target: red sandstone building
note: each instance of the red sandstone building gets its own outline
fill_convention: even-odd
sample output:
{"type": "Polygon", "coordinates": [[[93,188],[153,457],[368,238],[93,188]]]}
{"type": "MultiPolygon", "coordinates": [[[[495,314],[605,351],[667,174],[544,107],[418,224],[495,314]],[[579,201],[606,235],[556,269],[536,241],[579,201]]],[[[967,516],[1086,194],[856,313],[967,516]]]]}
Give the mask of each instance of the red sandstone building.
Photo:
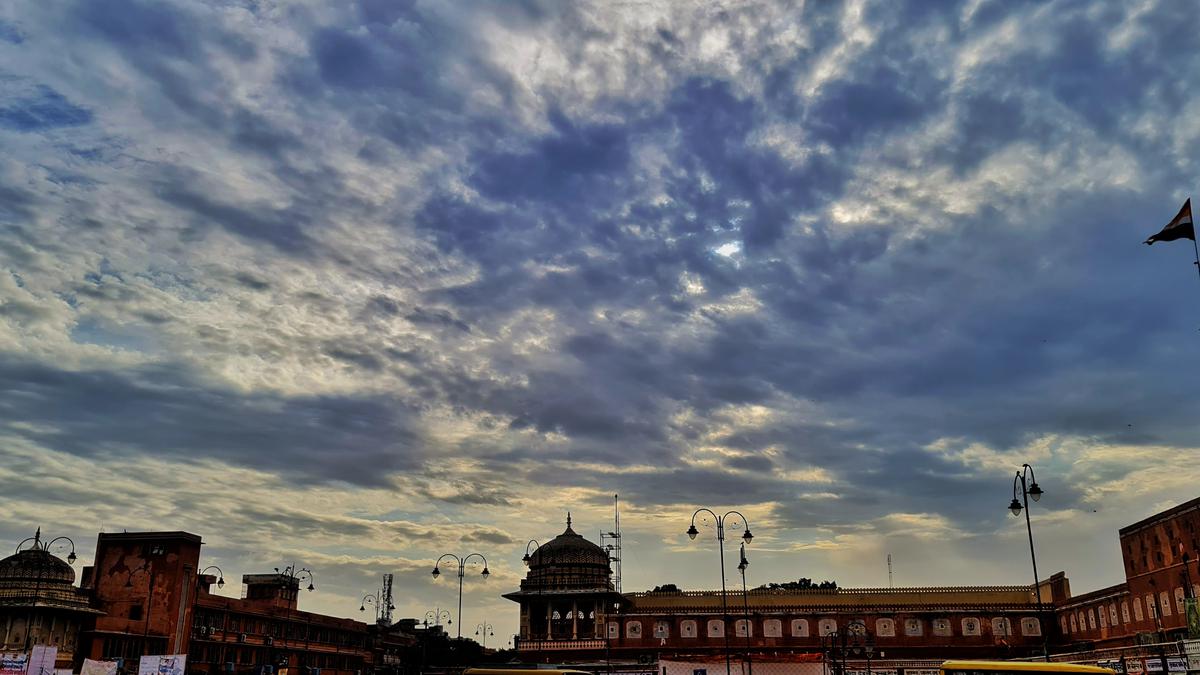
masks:
{"type": "Polygon", "coordinates": [[[1187,635],[1186,604],[1200,594],[1197,554],[1200,549],[1200,499],[1196,499],[1121,529],[1119,538],[1126,576],[1125,583],[1072,597],[1068,580],[1061,571],[1042,582],[1043,611],[1039,612],[1032,586],[997,586],[780,590],[762,589],[728,592],[728,621],[723,613],[720,591],[616,593],[611,582],[608,553],[569,528],[533,553],[519,591],[503,596],[520,604],[519,650],[536,661],[586,661],[592,659],[716,654],[724,651],[727,640],[735,650],[763,654],[811,653],[822,651],[822,635],[844,630],[852,621],[866,626],[881,660],[917,660],[925,658],[1017,658],[1040,654],[1045,641],[1053,652],[1073,652],[1174,640],[1187,635]]]}
{"type": "Polygon", "coordinates": [[[296,577],[284,574],[244,575],[246,598],[229,598],[208,592],[218,577],[199,574],[201,538],[185,532],[99,534],[94,566],[84,569],[82,587],[92,595],[94,607],[102,613],[82,636],[83,654],[94,659],[136,661],[143,654],[188,654],[188,673],[211,673],[360,675],[368,670],[372,662],[366,623],[298,610],[299,585],[296,577]]]}

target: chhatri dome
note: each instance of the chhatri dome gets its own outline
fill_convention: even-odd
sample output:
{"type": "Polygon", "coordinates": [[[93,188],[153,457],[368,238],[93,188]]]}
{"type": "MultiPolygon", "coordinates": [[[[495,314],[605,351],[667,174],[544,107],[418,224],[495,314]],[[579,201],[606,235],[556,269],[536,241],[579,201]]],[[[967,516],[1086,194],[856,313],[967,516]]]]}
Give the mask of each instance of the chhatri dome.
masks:
{"type": "Polygon", "coordinates": [[[528,558],[529,572],[521,583],[521,591],[613,590],[609,553],[597,544],[576,533],[572,528],[571,515],[567,513],[567,528],[558,536],[537,548],[528,558]]]}

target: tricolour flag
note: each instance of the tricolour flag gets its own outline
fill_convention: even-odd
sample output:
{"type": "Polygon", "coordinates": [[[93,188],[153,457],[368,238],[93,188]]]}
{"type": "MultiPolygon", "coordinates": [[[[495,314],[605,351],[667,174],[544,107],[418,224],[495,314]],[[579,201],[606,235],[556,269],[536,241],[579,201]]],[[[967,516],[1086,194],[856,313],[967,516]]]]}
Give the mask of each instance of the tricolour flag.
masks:
{"type": "Polygon", "coordinates": [[[1195,241],[1195,234],[1189,197],[1174,219],[1167,224],[1161,231],[1148,238],[1144,243],[1150,245],[1157,241],[1170,241],[1185,238],[1195,241]]]}

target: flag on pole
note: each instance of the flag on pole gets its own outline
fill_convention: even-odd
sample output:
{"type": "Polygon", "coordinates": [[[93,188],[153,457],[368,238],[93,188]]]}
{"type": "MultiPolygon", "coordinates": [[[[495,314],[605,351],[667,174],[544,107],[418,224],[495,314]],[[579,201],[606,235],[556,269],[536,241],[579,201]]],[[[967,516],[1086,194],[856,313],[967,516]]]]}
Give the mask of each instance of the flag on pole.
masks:
{"type": "Polygon", "coordinates": [[[1190,202],[1190,198],[1188,198],[1174,219],[1167,224],[1161,231],[1148,238],[1144,243],[1150,245],[1157,241],[1172,241],[1183,238],[1196,241],[1190,202]]]}

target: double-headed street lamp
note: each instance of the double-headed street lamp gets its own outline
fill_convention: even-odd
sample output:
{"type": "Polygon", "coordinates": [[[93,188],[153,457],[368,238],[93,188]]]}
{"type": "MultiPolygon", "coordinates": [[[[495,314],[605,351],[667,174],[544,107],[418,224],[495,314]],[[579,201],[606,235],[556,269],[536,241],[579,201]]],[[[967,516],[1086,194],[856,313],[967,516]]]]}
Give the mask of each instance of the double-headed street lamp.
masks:
{"type": "Polygon", "coordinates": [[[431,625],[440,627],[442,621],[445,620],[448,626],[453,624],[453,623],[450,613],[446,610],[442,610],[439,609],[426,611],[424,624],[427,629],[431,625]]]}
{"type": "Polygon", "coordinates": [[[458,563],[458,568],[457,572],[458,580],[458,615],[460,619],[457,631],[457,637],[461,639],[462,617],[462,602],[463,582],[466,566],[474,557],[478,557],[482,562],[483,566],[482,575],[485,580],[490,574],[486,559],[481,553],[472,553],[462,557],[461,558],[453,554],[445,553],[438,558],[432,571],[432,575],[436,578],[441,574],[439,567],[441,561],[446,558],[450,558],[458,563]]]}
{"type": "Polygon", "coordinates": [[[826,662],[833,665],[834,675],[845,675],[848,669],[848,663],[851,658],[865,658],[867,675],[871,674],[871,661],[875,651],[874,641],[864,621],[860,619],[850,620],[842,632],[832,631],[820,637],[823,650],[826,656],[826,662]]]}
{"type": "Polygon", "coordinates": [[[490,623],[486,623],[477,624],[475,635],[481,637],[481,646],[486,648],[486,639],[489,635],[494,636],[493,627],[490,623]]]}
{"type": "Polygon", "coordinates": [[[729,618],[727,602],[724,557],[725,527],[727,519],[731,516],[736,517],[733,523],[734,528],[740,526],[744,528],[742,538],[747,545],[754,539],[749,528],[747,519],[739,512],[731,510],[720,517],[709,509],[702,507],[694,512],[687,534],[691,540],[695,540],[699,532],[696,527],[696,516],[705,511],[715,519],[716,527],[716,536],[719,543],[722,593],[723,625],[725,636],[726,665],[727,675],[731,675],[731,660],[728,627],[729,618]]]}
{"type": "Polygon", "coordinates": [[[1024,509],[1034,578],[1034,586],[1036,597],[1038,617],[1043,639],[1043,655],[1046,662],[1050,661],[1048,642],[1049,627],[1044,616],[1041,588],[1036,563],[1036,556],[1033,539],[1029,511],[1029,499],[1032,498],[1036,503],[1044,493],[1037,482],[1031,465],[1024,463],[1019,471],[1015,474],[1013,486],[1013,498],[1008,508],[1014,516],[1019,516],[1024,509]],[[1018,489],[1022,498],[1018,500],[1018,489]]]}
{"type": "Polygon", "coordinates": [[[366,604],[371,604],[374,608],[377,622],[379,621],[380,609],[380,602],[378,596],[374,594],[365,594],[362,599],[359,610],[361,612],[365,612],[365,608],[366,604]]]}

